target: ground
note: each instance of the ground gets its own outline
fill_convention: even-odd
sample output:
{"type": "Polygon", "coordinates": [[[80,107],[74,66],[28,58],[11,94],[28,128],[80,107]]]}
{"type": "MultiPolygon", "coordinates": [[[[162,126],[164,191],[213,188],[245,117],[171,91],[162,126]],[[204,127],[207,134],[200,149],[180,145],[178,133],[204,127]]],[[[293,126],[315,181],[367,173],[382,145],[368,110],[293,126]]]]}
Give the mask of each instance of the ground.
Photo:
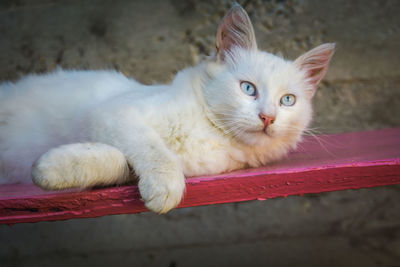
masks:
{"type": "MultiPolygon", "coordinates": [[[[149,213],[47,223],[27,224],[0,227],[0,266],[54,266],[54,261],[60,266],[113,265],[161,266],[400,266],[400,239],[399,186],[392,186],[365,190],[328,193],[316,195],[182,209],[160,217],[149,213]]],[[[205,1],[188,0],[153,1],[101,0],[74,1],[60,0],[2,0],[0,7],[0,80],[14,80],[26,73],[51,71],[58,67],[80,69],[116,69],[147,84],[169,82],[178,70],[195,64],[213,51],[216,26],[233,2],[227,0],[205,1]]],[[[326,1],[309,0],[259,1],[239,1],[249,13],[254,25],[259,47],[263,50],[282,54],[285,58],[293,59],[302,53],[324,42],[337,42],[337,50],[326,78],[314,98],[315,118],[312,127],[318,133],[332,133],[400,126],[400,1],[359,0],[355,1],[336,0],[326,1]]]]}

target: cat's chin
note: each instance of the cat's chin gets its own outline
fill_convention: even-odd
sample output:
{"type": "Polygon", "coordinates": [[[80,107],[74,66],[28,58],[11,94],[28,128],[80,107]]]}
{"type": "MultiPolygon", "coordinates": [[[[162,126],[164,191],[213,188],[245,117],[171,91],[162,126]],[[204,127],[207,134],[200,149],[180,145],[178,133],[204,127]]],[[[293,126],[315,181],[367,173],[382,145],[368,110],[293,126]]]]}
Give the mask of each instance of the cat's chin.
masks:
{"type": "Polygon", "coordinates": [[[273,137],[271,133],[268,133],[268,131],[247,131],[236,137],[236,138],[239,142],[249,146],[263,146],[267,143],[273,141],[273,137]]]}

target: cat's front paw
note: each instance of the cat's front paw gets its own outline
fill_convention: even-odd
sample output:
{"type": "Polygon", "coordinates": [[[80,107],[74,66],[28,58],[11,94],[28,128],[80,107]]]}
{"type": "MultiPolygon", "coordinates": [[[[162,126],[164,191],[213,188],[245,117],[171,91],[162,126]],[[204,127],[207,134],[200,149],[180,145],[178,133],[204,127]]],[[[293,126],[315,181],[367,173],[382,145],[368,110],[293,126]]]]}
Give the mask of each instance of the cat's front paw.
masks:
{"type": "Polygon", "coordinates": [[[139,188],[141,195],[146,207],[150,210],[157,213],[161,214],[165,213],[174,208],[181,202],[185,189],[185,178],[182,172],[176,171],[177,172],[167,171],[169,172],[161,173],[157,172],[150,175],[143,179],[139,179],[139,188]]]}

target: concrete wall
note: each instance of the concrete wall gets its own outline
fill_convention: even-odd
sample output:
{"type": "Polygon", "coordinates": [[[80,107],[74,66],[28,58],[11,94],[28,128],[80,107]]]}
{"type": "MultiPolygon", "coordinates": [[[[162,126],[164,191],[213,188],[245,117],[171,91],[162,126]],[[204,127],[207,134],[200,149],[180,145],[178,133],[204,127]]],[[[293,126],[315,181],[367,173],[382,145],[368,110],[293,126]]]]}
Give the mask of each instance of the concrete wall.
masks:
{"type": "MultiPolygon", "coordinates": [[[[364,190],[329,193],[317,195],[184,209],[173,211],[164,217],[151,214],[125,215],[60,222],[0,226],[0,266],[85,266],[89,265],[186,266],[395,266],[400,264],[400,239],[399,186],[364,190]]],[[[58,66],[65,68],[96,69],[112,68],[134,77],[143,83],[168,82],[179,69],[195,64],[213,50],[216,28],[221,18],[231,5],[228,0],[186,1],[70,0],[2,0],[0,7],[0,80],[13,80],[27,73],[51,71],[58,66]]],[[[327,76],[314,98],[315,116],[313,127],[318,132],[327,133],[400,126],[400,1],[359,0],[355,1],[336,0],[326,1],[309,0],[265,1],[240,1],[248,11],[253,22],[260,49],[276,53],[280,52],[290,60],[322,42],[337,42],[337,51],[327,76]]]]}

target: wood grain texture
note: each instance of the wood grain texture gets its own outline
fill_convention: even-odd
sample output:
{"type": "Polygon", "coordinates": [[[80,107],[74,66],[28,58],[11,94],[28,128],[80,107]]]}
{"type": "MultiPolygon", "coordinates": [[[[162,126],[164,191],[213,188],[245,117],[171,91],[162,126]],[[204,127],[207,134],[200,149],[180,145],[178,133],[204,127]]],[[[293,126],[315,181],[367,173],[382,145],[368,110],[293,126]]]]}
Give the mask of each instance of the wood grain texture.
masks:
{"type": "MultiPolygon", "coordinates": [[[[178,207],[185,207],[252,200],[264,200],[271,198],[341,190],[365,188],[388,185],[400,184],[400,128],[382,130],[319,136],[318,141],[310,137],[306,137],[299,147],[297,151],[293,152],[284,160],[261,168],[242,170],[225,174],[203,177],[188,178],[186,193],[183,201],[178,207]]],[[[9,224],[28,222],[48,221],[95,217],[113,214],[137,213],[147,211],[140,199],[140,195],[137,186],[125,186],[90,190],[86,191],[67,190],[60,192],[46,192],[32,185],[2,185],[0,189],[0,223],[9,224]]]]}

